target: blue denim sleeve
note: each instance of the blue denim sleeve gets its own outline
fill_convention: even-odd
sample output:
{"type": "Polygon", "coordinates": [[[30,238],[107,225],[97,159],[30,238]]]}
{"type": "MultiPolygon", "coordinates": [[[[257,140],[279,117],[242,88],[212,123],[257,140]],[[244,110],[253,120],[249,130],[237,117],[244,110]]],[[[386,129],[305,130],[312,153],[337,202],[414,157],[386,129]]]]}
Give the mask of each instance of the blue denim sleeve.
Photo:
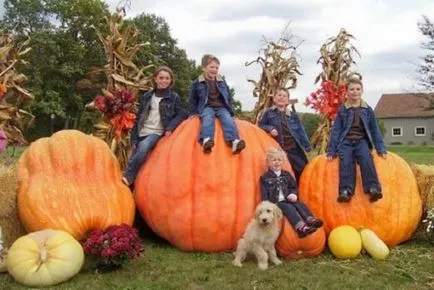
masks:
{"type": "Polygon", "coordinates": [[[198,97],[195,89],[197,81],[194,81],[192,84],[190,92],[189,105],[189,113],[190,117],[192,115],[198,114],[198,97]]]}
{"type": "Polygon", "coordinates": [[[381,154],[386,153],[386,149],[383,138],[380,131],[377,120],[376,120],[374,111],[370,108],[369,107],[370,116],[370,120],[369,125],[373,140],[375,148],[378,154],[381,154]]]}
{"type": "Polygon", "coordinates": [[[260,179],[260,185],[261,197],[261,201],[264,201],[269,200],[269,194],[267,188],[264,183],[266,182],[263,180],[263,176],[261,176],[260,179]]]}
{"type": "Polygon", "coordinates": [[[340,136],[343,129],[343,119],[341,113],[341,109],[340,109],[334,122],[332,127],[331,134],[328,147],[327,156],[332,156],[336,155],[337,147],[338,140],[340,136]]]}
{"type": "Polygon", "coordinates": [[[275,129],[270,123],[268,115],[269,115],[268,112],[270,111],[265,111],[259,122],[259,127],[268,133],[272,130],[275,129]]]}
{"type": "Polygon", "coordinates": [[[298,116],[297,117],[299,121],[301,134],[301,139],[300,141],[304,147],[304,148],[306,152],[310,152],[312,149],[309,138],[308,137],[302,122],[298,116]]]}
{"type": "Polygon", "coordinates": [[[171,119],[166,129],[166,131],[171,131],[175,130],[178,125],[186,118],[185,113],[182,107],[181,101],[179,95],[175,93],[174,96],[175,112],[176,112],[175,116],[171,119]]]}
{"type": "Polygon", "coordinates": [[[139,108],[136,114],[136,117],[133,128],[131,129],[130,136],[130,144],[132,145],[136,143],[138,138],[138,122],[143,111],[144,103],[144,95],[142,95],[139,99],[139,108]]]}
{"type": "Polygon", "coordinates": [[[289,184],[288,182],[289,192],[290,194],[294,194],[298,196],[298,190],[296,181],[293,175],[288,172],[289,176],[289,184]]]}

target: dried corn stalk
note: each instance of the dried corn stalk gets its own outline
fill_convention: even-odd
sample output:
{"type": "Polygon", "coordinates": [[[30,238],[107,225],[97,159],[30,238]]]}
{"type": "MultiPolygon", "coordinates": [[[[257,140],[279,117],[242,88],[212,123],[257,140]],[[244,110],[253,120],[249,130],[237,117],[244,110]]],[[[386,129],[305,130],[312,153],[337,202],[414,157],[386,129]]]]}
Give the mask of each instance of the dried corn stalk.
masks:
{"type": "MultiPolygon", "coordinates": [[[[97,35],[103,45],[107,63],[104,68],[92,71],[91,73],[99,73],[104,72],[107,79],[107,87],[104,91],[111,91],[115,89],[132,91],[136,96],[139,91],[145,91],[150,89],[152,85],[149,70],[154,65],[149,65],[139,69],[134,63],[133,60],[136,55],[144,46],[149,45],[148,43],[138,43],[139,32],[134,26],[123,27],[123,19],[125,12],[125,8],[118,8],[115,13],[106,18],[108,28],[108,32],[105,36],[101,31],[96,30],[97,35]]],[[[106,141],[118,159],[122,168],[126,165],[130,151],[129,137],[125,134],[117,138],[114,133],[115,131],[110,119],[104,115],[104,120],[94,126],[94,135],[106,141]]],[[[94,107],[94,101],[86,106],[89,107],[94,107]]]]}
{"type": "MultiPolygon", "coordinates": [[[[350,40],[355,38],[344,29],[341,29],[339,33],[336,37],[329,38],[321,47],[320,52],[321,55],[317,62],[321,64],[323,71],[315,78],[315,83],[333,82],[336,91],[341,91],[340,88],[353,73],[350,73],[350,68],[355,63],[353,55],[355,53],[360,57],[359,53],[357,50],[350,42],[350,40]]],[[[313,148],[318,148],[318,152],[321,154],[326,152],[329,140],[332,119],[330,115],[320,111],[323,116],[323,118],[319,126],[313,135],[311,141],[313,148]]],[[[329,96],[335,99],[330,101],[337,111],[343,99],[336,96],[329,96]]]]}
{"type": "Polygon", "coordinates": [[[0,30],[0,128],[4,130],[8,139],[9,144],[27,144],[21,131],[33,121],[34,116],[26,111],[18,108],[25,103],[34,99],[33,95],[22,87],[24,83],[27,79],[25,75],[21,74],[16,71],[16,65],[20,63],[26,63],[22,58],[26,53],[30,51],[30,47],[26,47],[31,39],[29,39],[18,45],[14,43],[13,36],[0,30]]]}
{"type": "MultiPolygon", "coordinates": [[[[262,68],[261,78],[258,82],[250,79],[247,81],[254,84],[253,95],[258,98],[253,113],[257,123],[261,117],[263,112],[268,108],[272,106],[273,101],[273,97],[279,88],[291,89],[296,87],[297,83],[297,75],[302,75],[299,71],[299,65],[296,56],[296,45],[294,45],[295,40],[293,36],[288,33],[286,28],[277,43],[265,40],[265,47],[261,51],[263,52],[263,56],[259,56],[256,60],[244,64],[248,66],[254,63],[259,63],[262,68]]],[[[292,105],[298,101],[294,99],[290,101],[292,105]]]]}

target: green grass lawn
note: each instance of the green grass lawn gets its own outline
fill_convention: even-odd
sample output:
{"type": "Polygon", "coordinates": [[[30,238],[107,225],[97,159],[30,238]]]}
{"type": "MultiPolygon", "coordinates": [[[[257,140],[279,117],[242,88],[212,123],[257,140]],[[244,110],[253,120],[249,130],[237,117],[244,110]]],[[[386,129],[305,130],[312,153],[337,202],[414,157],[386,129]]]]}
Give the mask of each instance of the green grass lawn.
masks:
{"type": "MultiPolygon", "coordinates": [[[[337,260],[327,251],[317,258],[294,261],[286,260],[282,266],[273,266],[265,271],[258,270],[254,261],[246,261],[243,268],[235,268],[231,263],[233,256],[229,253],[214,254],[196,253],[187,253],[180,251],[146,231],[141,231],[144,238],[145,252],[142,257],[116,272],[101,274],[95,274],[92,261],[88,260],[80,273],[69,281],[48,289],[121,289],[125,290],[140,289],[259,289],[421,289],[434,289],[434,244],[429,243],[424,235],[420,231],[413,240],[392,249],[389,259],[383,262],[377,261],[364,254],[360,258],[352,260],[337,260]]],[[[434,164],[434,147],[392,147],[388,149],[400,155],[409,162],[434,164]]],[[[29,289],[18,284],[7,274],[0,274],[0,289],[29,289]]]]}

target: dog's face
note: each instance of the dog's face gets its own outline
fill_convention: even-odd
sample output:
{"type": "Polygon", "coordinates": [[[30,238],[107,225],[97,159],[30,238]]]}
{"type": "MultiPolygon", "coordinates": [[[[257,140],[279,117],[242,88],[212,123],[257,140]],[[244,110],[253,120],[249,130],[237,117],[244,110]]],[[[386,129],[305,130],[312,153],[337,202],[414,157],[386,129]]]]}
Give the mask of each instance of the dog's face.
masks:
{"type": "Polygon", "coordinates": [[[265,225],[272,224],[277,221],[279,221],[282,217],[282,212],[279,207],[272,203],[268,201],[263,201],[257,206],[255,214],[255,217],[257,221],[260,225],[265,225]]]}

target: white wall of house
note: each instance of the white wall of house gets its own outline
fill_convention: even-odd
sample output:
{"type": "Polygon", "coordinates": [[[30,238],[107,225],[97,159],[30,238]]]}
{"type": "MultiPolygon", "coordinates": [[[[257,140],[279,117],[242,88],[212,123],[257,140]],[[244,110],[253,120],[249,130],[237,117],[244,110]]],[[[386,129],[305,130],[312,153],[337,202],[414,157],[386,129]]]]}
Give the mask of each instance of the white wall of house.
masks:
{"type": "Polygon", "coordinates": [[[385,145],[392,145],[397,143],[401,143],[403,145],[421,145],[425,144],[430,145],[434,145],[434,117],[429,118],[392,118],[380,119],[383,123],[386,130],[384,137],[385,145]]]}

